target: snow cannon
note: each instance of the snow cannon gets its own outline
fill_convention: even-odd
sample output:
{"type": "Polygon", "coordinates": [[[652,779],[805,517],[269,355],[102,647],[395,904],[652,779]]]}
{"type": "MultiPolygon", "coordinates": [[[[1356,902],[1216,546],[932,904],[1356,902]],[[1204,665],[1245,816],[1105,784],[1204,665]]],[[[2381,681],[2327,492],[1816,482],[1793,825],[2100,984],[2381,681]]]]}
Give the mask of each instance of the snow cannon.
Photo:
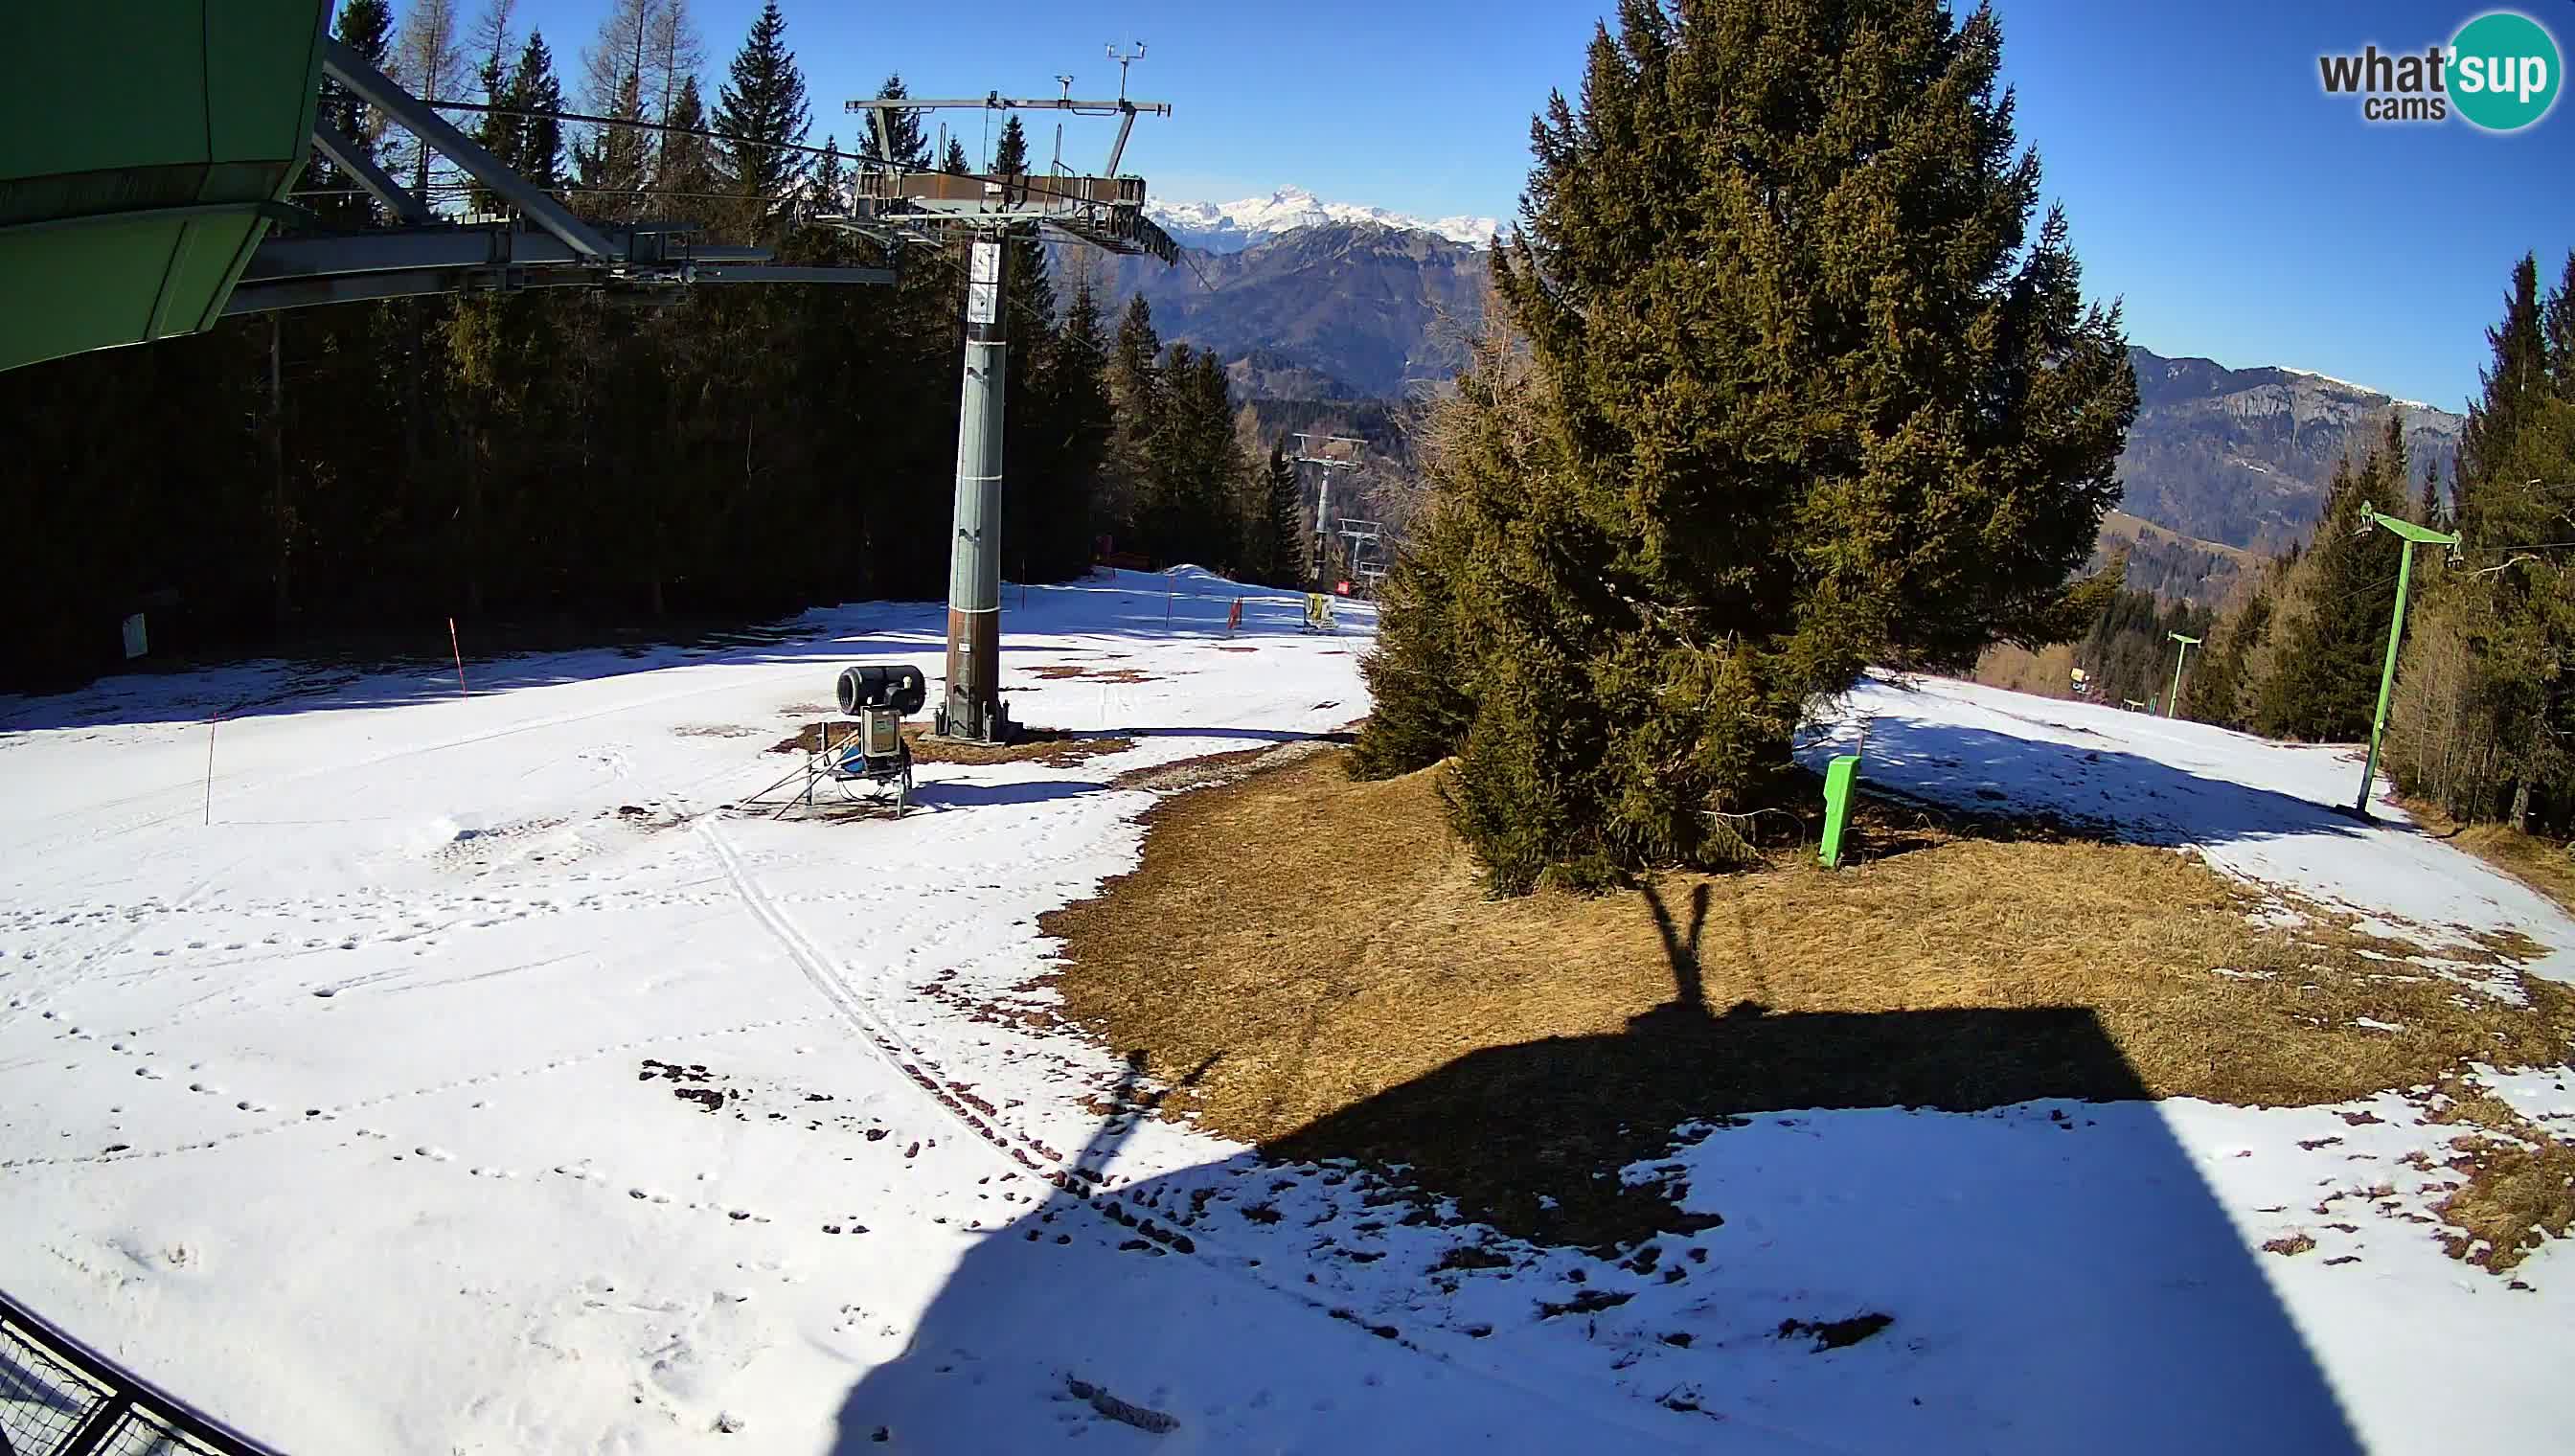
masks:
{"type": "Polygon", "coordinates": [[[914,666],[869,666],[846,668],[837,682],[837,700],[842,713],[858,722],[855,730],[830,751],[827,770],[848,792],[853,783],[864,778],[879,790],[891,787],[896,790],[896,816],[902,816],[912,784],[912,753],[902,734],[903,719],[922,710],[927,700],[927,678],[914,666]]]}
{"type": "Polygon", "coordinates": [[[921,711],[927,700],[926,677],[912,666],[856,666],[845,669],[838,680],[837,693],[840,712],[854,717],[869,709],[889,710],[901,718],[921,711]]]}

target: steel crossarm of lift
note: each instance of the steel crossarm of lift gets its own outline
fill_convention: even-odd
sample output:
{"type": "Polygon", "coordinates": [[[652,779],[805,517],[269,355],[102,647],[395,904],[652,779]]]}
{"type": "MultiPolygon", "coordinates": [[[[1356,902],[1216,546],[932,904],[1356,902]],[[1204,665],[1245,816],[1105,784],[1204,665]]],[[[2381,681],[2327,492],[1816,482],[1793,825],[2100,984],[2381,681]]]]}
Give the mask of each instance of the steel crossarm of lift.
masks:
{"type": "Polygon", "coordinates": [[[861,161],[857,173],[855,211],[844,223],[859,229],[960,225],[979,231],[1005,231],[1023,225],[1055,230],[1114,253],[1151,255],[1170,265],[1178,261],[1179,245],[1145,215],[1146,181],[1118,172],[1137,117],[1172,115],[1171,104],[1126,99],[1010,98],[995,93],[983,98],[869,98],[846,102],[845,110],[866,116],[874,157],[891,153],[886,118],[890,112],[952,109],[1049,111],[1080,116],[1118,116],[1121,124],[1101,175],[1082,175],[1063,171],[1002,175],[912,171],[861,161]]]}
{"type": "Polygon", "coordinates": [[[312,131],[313,146],[403,225],[352,233],[271,237],[254,253],[222,311],[228,316],[338,303],[440,294],[476,294],[562,287],[647,291],[699,284],[762,283],[889,284],[896,278],[892,269],[774,266],[770,250],[700,243],[697,225],[674,223],[605,228],[578,217],[557,198],[510,167],[339,40],[324,39],[323,70],[353,97],[405,129],[519,214],[515,223],[449,224],[328,122],[318,119],[312,131]]]}

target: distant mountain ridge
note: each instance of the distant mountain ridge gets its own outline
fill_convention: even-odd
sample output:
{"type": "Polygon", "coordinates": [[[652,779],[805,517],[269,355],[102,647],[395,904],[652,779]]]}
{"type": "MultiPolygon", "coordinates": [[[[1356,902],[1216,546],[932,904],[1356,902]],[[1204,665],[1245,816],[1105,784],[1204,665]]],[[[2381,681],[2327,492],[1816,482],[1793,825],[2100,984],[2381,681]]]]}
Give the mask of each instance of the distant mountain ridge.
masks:
{"type": "Polygon", "coordinates": [[[1489,243],[1500,226],[1495,218],[1463,215],[1427,220],[1371,206],[1321,201],[1303,188],[1290,185],[1266,196],[1223,203],[1148,203],[1146,214],[1185,246],[1216,254],[1237,253],[1294,230],[1360,224],[1427,233],[1455,243],[1479,247],[1489,243]]]}
{"type": "Polygon", "coordinates": [[[1487,266],[1481,250],[1421,229],[1356,222],[1297,227],[1230,253],[1188,247],[1178,268],[1135,257],[1094,263],[1096,286],[1123,306],[1130,295],[1144,295],[1162,338],[1213,350],[1244,380],[1265,381],[1255,393],[1289,399],[1400,398],[1444,386],[1464,359],[1464,341],[1480,321],[1487,266]]]}
{"type": "MultiPolygon", "coordinates": [[[[1217,352],[1247,399],[1311,403],[1403,399],[1441,390],[1465,359],[1465,342],[1480,327],[1488,264],[1484,249],[1413,221],[1311,220],[1302,208],[1311,196],[1291,187],[1274,195],[1275,210],[1238,209],[1221,250],[1189,245],[1178,268],[1138,259],[1064,259],[1065,267],[1088,267],[1113,310],[1141,292],[1164,338],[1217,352]],[[1280,231],[1260,233],[1277,221],[1296,220],[1280,231]]],[[[2230,369],[2200,357],[2169,358],[2132,346],[2141,406],[2117,470],[2128,515],[2197,543],[2160,543],[2153,549],[2178,553],[2170,569],[2173,594],[2197,598],[2222,590],[2232,572],[2188,554],[2199,544],[2274,553],[2309,537],[2336,464],[2375,445],[2386,412],[2399,414],[2410,452],[2415,494],[2427,468],[2452,479],[2463,417],[2319,373],[2280,366],[2230,369]]],[[[2387,510],[2409,509],[2410,501],[2379,503],[2387,510]]]]}
{"type": "MultiPolygon", "coordinates": [[[[2125,512],[2174,531],[2224,545],[2275,553],[2310,535],[2334,470],[2346,454],[2361,455],[2375,444],[2385,414],[2396,412],[2409,450],[2412,493],[2434,467],[2445,483],[2453,478],[2463,417],[2321,374],[2282,367],[2229,369],[2203,358],[2166,358],[2132,346],[2141,407],[2119,467],[2125,512]]],[[[2411,501],[2377,503],[2386,509],[2404,511],[2411,501]]]]}

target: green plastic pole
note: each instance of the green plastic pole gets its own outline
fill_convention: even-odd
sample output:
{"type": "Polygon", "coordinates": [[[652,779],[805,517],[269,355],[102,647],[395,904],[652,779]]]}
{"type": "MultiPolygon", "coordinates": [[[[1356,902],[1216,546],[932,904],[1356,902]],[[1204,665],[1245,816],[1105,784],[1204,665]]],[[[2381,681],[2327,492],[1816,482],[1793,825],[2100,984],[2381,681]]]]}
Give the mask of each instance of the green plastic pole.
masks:
{"type": "Polygon", "coordinates": [[[1827,766],[1824,789],[1826,813],[1819,849],[1819,860],[1825,867],[1839,867],[1841,840],[1847,817],[1851,790],[1860,759],[1859,754],[1842,754],[1831,759],[1827,766]]]}
{"type": "Polygon", "coordinates": [[[2404,540],[2397,591],[2364,771],[2353,810],[2362,817],[2368,817],[2368,800],[2374,782],[2410,587],[2411,550],[2416,543],[2457,547],[2462,539],[2457,533],[2442,533],[2376,512],[2366,504],[2363,509],[2364,522],[2387,529],[2404,540]]]}
{"type": "Polygon", "coordinates": [[[2188,637],[2175,633],[2169,633],[2168,637],[2182,645],[2177,662],[2170,696],[2165,705],[2165,717],[2170,718],[2176,717],[2180,686],[2189,647],[2200,643],[2201,639],[2188,637]]]}
{"type": "Polygon", "coordinates": [[[2368,813],[2368,801],[2373,783],[2398,655],[2399,644],[2409,591],[2411,555],[2414,544],[2410,539],[2402,546],[2396,598],[2364,771],[2354,809],[2365,817],[2368,813]]]}

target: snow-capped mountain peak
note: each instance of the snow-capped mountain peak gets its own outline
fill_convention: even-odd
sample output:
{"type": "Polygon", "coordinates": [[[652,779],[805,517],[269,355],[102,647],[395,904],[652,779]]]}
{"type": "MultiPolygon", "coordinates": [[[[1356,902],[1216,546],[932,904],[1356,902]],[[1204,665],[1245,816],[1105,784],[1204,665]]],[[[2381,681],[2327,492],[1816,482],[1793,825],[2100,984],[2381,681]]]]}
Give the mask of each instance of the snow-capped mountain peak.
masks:
{"type": "Polygon", "coordinates": [[[1236,252],[1295,229],[1338,224],[1365,223],[1403,230],[1431,233],[1454,242],[1482,246],[1490,242],[1499,225],[1496,219],[1461,215],[1430,220],[1364,205],[1321,201],[1303,187],[1284,186],[1268,196],[1225,202],[1149,202],[1146,213],[1183,244],[1221,253],[1236,252]]]}

